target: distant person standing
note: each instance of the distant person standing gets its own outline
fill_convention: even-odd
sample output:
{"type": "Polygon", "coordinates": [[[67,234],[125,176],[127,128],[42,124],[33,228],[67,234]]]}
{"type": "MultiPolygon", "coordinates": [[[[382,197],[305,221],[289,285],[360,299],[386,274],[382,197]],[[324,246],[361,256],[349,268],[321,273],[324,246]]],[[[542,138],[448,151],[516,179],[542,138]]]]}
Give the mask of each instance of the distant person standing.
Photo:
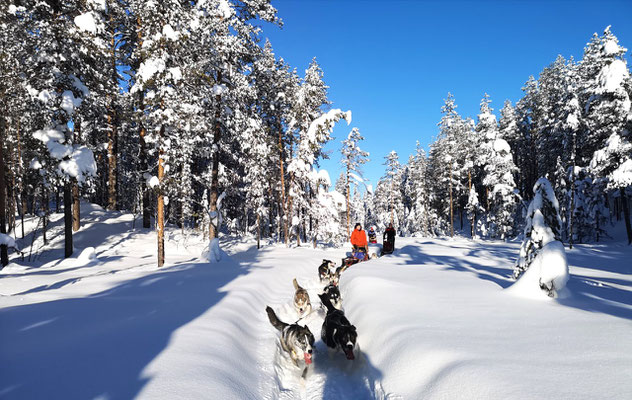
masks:
{"type": "Polygon", "coordinates": [[[383,251],[385,253],[392,253],[394,249],[394,245],[396,232],[394,228],[392,223],[389,223],[389,224],[385,231],[383,235],[383,239],[385,243],[383,251]]]}

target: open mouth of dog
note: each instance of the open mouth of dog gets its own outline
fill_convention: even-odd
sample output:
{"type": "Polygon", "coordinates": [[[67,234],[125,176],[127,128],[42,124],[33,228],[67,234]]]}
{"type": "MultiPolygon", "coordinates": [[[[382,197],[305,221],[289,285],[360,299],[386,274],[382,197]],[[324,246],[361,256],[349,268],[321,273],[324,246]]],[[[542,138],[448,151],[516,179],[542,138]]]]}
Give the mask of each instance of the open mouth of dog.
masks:
{"type": "Polygon", "coordinates": [[[355,358],[352,348],[345,348],[344,351],[345,354],[347,359],[350,360],[354,360],[355,358]]]}
{"type": "Polygon", "coordinates": [[[311,364],[312,362],[312,354],[307,352],[305,352],[304,355],[304,360],[307,365],[311,364]]]}

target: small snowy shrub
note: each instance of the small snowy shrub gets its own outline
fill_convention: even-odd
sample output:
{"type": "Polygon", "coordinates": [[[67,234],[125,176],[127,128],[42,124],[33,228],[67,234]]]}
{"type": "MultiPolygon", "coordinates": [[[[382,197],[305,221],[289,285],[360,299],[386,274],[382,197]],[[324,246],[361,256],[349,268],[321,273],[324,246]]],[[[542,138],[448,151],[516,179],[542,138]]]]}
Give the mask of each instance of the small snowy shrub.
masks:
{"type": "Polygon", "coordinates": [[[527,286],[526,290],[541,288],[551,297],[555,296],[559,290],[563,289],[568,279],[568,267],[564,247],[560,240],[561,220],[559,214],[559,206],[552,187],[547,179],[541,177],[534,186],[534,198],[528,208],[524,236],[519,255],[513,274],[515,279],[521,278],[514,286],[519,287],[527,286]]]}

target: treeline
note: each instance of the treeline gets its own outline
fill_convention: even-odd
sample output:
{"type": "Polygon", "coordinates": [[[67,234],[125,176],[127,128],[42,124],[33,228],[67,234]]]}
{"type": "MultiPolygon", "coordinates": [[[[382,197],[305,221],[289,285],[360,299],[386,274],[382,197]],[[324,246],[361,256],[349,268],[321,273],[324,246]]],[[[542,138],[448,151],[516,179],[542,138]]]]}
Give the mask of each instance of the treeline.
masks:
{"type": "Polygon", "coordinates": [[[546,177],[553,184],[562,219],[561,235],[566,241],[572,243],[601,240],[612,220],[625,220],[629,242],[632,242],[629,210],[632,191],[632,82],[626,60],[626,52],[608,26],[601,36],[595,34],[586,46],[581,60],[565,59],[561,56],[541,71],[538,78],[530,77],[523,88],[524,96],[514,105],[506,101],[497,120],[486,94],[481,102],[480,112],[476,121],[459,115],[454,98],[449,93],[442,110],[443,116],[439,124],[440,131],[427,156],[420,145],[405,165],[400,165],[397,154],[391,153],[386,159],[387,173],[378,183],[374,196],[366,196],[363,200],[367,223],[380,225],[393,220],[403,234],[444,235],[469,226],[471,235],[502,239],[511,238],[521,232],[526,208],[533,197],[533,187],[539,177],[546,177]]]}
{"type": "Polygon", "coordinates": [[[329,186],[328,175],[314,170],[334,123],[341,119],[350,120],[350,114],[328,109],[327,89],[320,66],[314,59],[302,76],[281,58],[276,57],[270,42],[261,43],[261,22],[282,25],[269,0],[140,1],[136,0],[17,0],[12,4],[2,4],[0,25],[0,133],[4,178],[0,186],[7,199],[0,206],[3,232],[10,231],[23,238],[25,214],[41,215],[44,238],[51,205],[63,203],[65,214],[66,258],[72,254],[72,231],[80,228],[79,209],[82,198],[111,210],[131,210],[141,216],[145,229],[155,224],[158,232],[158,264],[164,263],[164,226],[168,221],[185,229],[195,229],[214,240],[220,228],[233,233],[249,232],[287,242],[315,241],[330,234],[319,229],[317,221],[330,218],[331,209],[320,207],[329,186]]]}

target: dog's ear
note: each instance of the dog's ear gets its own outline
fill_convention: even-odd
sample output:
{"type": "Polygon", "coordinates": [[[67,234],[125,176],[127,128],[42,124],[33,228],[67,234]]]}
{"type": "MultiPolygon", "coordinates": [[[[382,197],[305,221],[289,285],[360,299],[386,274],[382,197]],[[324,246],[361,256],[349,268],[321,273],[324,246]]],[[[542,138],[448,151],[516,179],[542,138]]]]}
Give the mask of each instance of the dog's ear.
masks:
{"type": "Polygon", "coordinates": [[[357,330],[355,326],[353,325],[351,325],[350,328],[355,332],[357,332],[357,330]]]}

